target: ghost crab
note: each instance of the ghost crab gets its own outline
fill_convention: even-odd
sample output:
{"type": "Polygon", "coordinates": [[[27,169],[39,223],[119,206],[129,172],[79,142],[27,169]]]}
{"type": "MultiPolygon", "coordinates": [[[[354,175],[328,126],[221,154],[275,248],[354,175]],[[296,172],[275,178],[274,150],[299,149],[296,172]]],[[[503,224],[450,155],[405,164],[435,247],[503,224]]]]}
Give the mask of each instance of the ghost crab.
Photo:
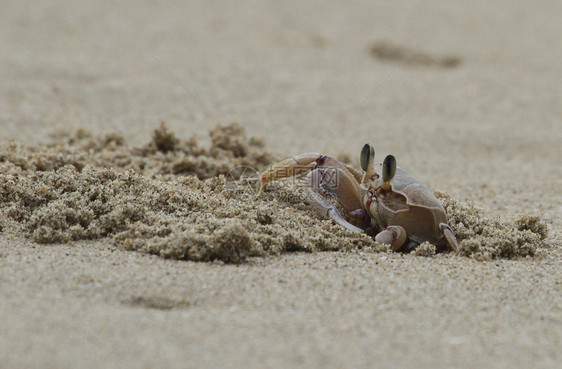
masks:
{"type": "Polygon", "coordinates": [[[323,218],[332,220],[350,230],[364,232],[364,230],[348,222],[340,213],[335,205],[322,196],[329,195],[336,199],[346,212],[364,226],[373,226],[377,232],[375,240],[381,243],[390,244],[394,251],[410,252],[423,242],[427,241],[435,245],[439,250],[448,249],[457,250],[457,243],[454,234],[447,223],[447,216],[443,207],[439,201],[428,188],[404,170],[397,167],[395,157],[389,154],[382,163],[374,163],[375,151],[371,145],[366,144],[361,151],[360,158],[362,173],[331,157],[315,153],[306,153],[277,163],[261,174],[259,194],[267,183],[274,180],[303,174],[307,174],[309,185],[308,191],[312,203],[323,218]]]}

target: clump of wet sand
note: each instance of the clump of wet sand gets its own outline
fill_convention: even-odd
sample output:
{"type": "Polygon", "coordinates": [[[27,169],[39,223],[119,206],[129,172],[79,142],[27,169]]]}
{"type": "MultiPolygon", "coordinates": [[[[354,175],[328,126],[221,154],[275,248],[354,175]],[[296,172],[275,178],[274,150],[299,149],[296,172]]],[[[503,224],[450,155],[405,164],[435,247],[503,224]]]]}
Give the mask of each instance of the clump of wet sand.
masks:
{"type": "Polygon", "coordinates": [[[380,60],[398,62],[414,66],[422,66],[448,68],[453,68],[459,66],[461,63],[461,58],[457,56],[443,56],[435,55],[419,50],[412,49],[404,46],[398,45],[384,41],[379,41],[370,46],[370,52],[372,56],[380,60]]]}
{"type": "Polygon", "coordinates": [[[442,193],[435,194],[442,203],[448,215],[448,223],[454,232],[459,243],[459,250],[460,254],[479,260],[489,260],[497,258],[506,258],[534,256],[539,248],[543,246],[547,235],[547,225],[537,216],[519,215],[514,223],[503,222],[500,220],[487,217],[482,210],[472,205],[451,198],[448,194],[442,193]]]}
{"type": "MultiPolygon", "coordinates": [[[[31,147],[16,143],[3,144],[0,148],[0,225],[3,232],[21,235],[43,244],[69,242],[88,239],[109,238],[115,247],[154,254],[168,258],[202,261],[220,260],[231,263],[240,263],[253,256],[277,255],[285,252],[366,249],[377,251],[389,251],[387,245],[377,245],[369,235],[349,231],[329,221],[318,219],[312,210],[304,191],[287,187],[287,181],[271,183],[262,196],[256,197],[257,173],[275,160],[260,139],[247,138],[241,125],[234,124],[210,130],[211,144],[208,148],[199,146],[197,139],[181,140],[163,124],[153,132],[152,139],[142,147],[129,147],[122,135],[112,133],[96,137],[82,130],[70,135],[56,135],[48,145],[31,147]],[[254,176],[239,177],[235,168],[255,169],[254,176]]],[[[460,254],[480,260],[534,255],[546,237],[546,225],[536,217],[522,216],[514,225],[490,219],[472,206],[452,199],[444,194],[438,194],[448,213],[451,225],[460,242],[460,254]]],[[[434,245],[424,243],[414,253],[421,256],[434,256],[434,245]]]]}

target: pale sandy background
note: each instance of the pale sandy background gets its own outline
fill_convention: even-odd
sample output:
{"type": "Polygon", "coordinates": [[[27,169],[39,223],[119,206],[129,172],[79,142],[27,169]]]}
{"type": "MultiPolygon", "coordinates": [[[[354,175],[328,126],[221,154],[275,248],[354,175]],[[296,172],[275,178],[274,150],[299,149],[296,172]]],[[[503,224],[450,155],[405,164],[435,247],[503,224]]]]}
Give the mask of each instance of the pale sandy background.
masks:
{"type": "Polygon", "coordinates": [[[207,130],[218,122],[239,121],[251,135],[265,137],[271,151],[283,156],[309,151],[356,156],[364,142],[372,142],[381,156],[393,152],[400,164],[432,187],[483,207],[488,214],[510,220],[519,212],[541,215],[550,227],[549,247],[542,258],[478,262],[452,255],[429,258],[389,254],[357,253],[300,254],[253,260],[242,267],[174,261],[132,252],[116,251],[103,241],[47,246],[0,234],[0,367],[462,367],[559,367],[562,357],[562,219],[562,122],[562,2],[556,1],[355,1],[351,2],[295,1],[188,1],[0,1],[0,139],[39,144],[58,128],[70,131],[85,127],[95,132],[122,131],[133,144],[144,143],[161,120],[184,139],[196,134],[205,142],[207,130]],[[426,65],[408,65],[376,59],[368,50],[380,41],[435,57],[454,56],[462,62],[454,68],[426,65]],[[158,310],[130,304],[131,299],[169,297],[188,301],[182,309],[158,310]],[[325,137],[390,76],[332,136],[325,137]],[[210,111],[210,115],[187,93],[178,80],[210,111]]]}

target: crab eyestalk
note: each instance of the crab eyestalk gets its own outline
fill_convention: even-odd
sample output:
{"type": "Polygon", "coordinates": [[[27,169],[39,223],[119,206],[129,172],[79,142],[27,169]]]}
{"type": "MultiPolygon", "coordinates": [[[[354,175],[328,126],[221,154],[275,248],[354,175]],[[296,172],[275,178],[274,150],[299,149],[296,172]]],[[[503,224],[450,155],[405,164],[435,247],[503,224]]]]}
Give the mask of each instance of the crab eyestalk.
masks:
{"type": "Polygon", "coordinates": [[[397,165],[395,157],[392,155],[387,155],[383,162],[382,169],[382,173],[383,181],[382,188],[387,191],[391,189],[390,181],[392,180],[396,172],[397,165]]]}
{"type": "Polygon", "coordinates": [[[369,179],[375,174],[373,165],[375,156],[375,152],[374,147],[369,144],[365,144],[361,151],[360,157],[360,161],[362,169],[365,173],[362,182],[365,183],[369,179]]]}

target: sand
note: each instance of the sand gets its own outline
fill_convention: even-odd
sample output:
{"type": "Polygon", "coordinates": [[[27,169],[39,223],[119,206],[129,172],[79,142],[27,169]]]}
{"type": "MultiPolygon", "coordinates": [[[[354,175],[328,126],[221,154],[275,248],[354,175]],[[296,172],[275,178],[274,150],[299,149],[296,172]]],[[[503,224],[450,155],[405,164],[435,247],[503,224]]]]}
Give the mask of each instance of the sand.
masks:
{"type": "MultiPolygon", "coordinates": [[[[0,160],[2,164],[0,208],[4,214],[2,228],[4,233],[27,238],[42,244],[62,243],[83,240],[110,239],[116,248],[144,252],[181,260],[206,261],[219,260],[228,263],[241,263],[253,256],[278,255],[285,252],[369,249],[389,252],[388,248],[372,240],[381,228],[369,227],[364,233],[352,232],[332,222],[319,219],[307,194],[305,178],[294,177],[268,184],[260,194],[258,188],[262,172],[277,161],[264,148],[263,140],[246,137],[240,124],[218,126],[208,133],[211,139],[210,148],[200,147],[193,137],[186,141],[181,140],[162,123],[152,134],[152,139],[141,148],[129,147],[124,137],[114,132],[96,138],[83,131],[57,137],[44,147],[9,144],[0,149],[0,160]]],[[[521,215],[512,225],[486,217],[480,209],[453,199],[445,193],[436,193],[446,210],[449,223],[459,243],[458,254],[481,260],[535,256],[547,247],[548,226],[538,216],[521,215]]],[[[414,254],[428,256],[436,254],[436,246],[424,242],[414,254]]]]}
{"type": "Polygon", "coordinates": [[[58,2],[3,6],[0,25],[0,297],[0,367],[556,367],[562,359],[562,220],[562,149],[560,66],[560,6],[556,1],[537,5],[525,2],[413,4],[360,2],[352,6],[321,2],[271,4],[249,2],[245,4],[178,2],[108,5],[110,4],[58,2]],[[392,152],[400,165],[428,185],[442,201],[461,247],[458,253],[439,253],[427,242],[410,254],[393,253],[366,234],[352,233],[315,215],[299,181],[273,182],[259,198],[255,194],[256,174],[275,161],[303,152],[320,151],[358,168],[358,154],[365,141],[374,145],[379,159],[392,152]]]}

